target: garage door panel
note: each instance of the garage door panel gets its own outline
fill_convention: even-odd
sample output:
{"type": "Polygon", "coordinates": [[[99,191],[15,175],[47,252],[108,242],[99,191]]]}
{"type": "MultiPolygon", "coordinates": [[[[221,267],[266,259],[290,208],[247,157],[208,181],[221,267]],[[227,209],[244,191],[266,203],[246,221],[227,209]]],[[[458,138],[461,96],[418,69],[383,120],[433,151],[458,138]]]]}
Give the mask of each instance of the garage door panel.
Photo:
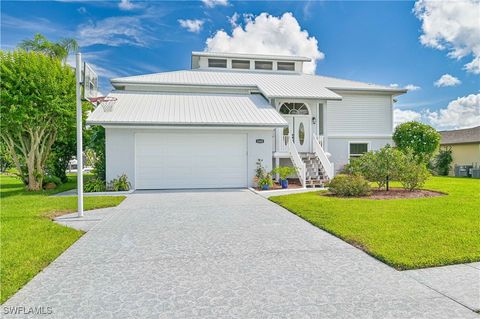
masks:
{"type": "Polygon", "coordinates": [[[247,143],[246,134],[192,134],[170,133],[138,133],[136,137],[136,189],[197,188],[247,187],[247,143]]]}

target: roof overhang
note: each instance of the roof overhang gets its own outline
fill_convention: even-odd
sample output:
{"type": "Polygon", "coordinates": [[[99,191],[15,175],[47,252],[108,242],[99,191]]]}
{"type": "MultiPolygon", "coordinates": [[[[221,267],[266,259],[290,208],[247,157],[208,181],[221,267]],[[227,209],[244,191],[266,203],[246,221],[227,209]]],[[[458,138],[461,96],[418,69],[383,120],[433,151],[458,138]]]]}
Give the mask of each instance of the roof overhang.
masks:
{"type": "Polygon", "coordinates": [[[116,126],[130,125],[137,126],[190,127],[232,127],[245,128],[249,127],[264,128],[286,127],[288,125],[286,121],[268,102],[264,97],[258,94],[231,94],[159,92],[158,93],[134,91],[116,91],[108,95],[118,99],[110,110],[106,110],[101,106],[97,107],[88,117],[87,124],[91,125],[116,126]]]}

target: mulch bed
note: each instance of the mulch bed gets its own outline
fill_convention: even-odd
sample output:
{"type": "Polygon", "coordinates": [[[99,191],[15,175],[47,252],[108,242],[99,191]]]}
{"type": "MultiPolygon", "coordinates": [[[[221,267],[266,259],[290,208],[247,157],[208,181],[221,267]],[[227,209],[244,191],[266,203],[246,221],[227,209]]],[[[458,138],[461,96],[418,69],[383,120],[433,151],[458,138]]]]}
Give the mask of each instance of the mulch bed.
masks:
{"type": "MultiPolygon", "coordinates": [[[[302,186],[299,180],[292,179],[292,180],[289,179],[288,189],[295,189],[302,188],[302,186]]],[[[277,190],[282,189],[281,185],[275,182],[274,181],[274,185],[271,187],[270,187],[269,191],[273,190],[277,190]]],[[[263,190],[257,187],[255,189],[258,191],[263,191],[263,190]]]]}
{"type": "MultiPolygon", "coordinates": [[[[384,190],[372,189],[371,195],[359,197],[348,197],[349,198],[361,198],[377,200],[399,199],[414,198],[424,198],[442,196],[447,195],[444,193],[428,190],[420,190],[410,191],[400,188],[390,188],[389,192],[384,190]]],[[[329,193],[324,195],[325,196],[338,197],[347,198],[347,197],[337,196],[333,194],[329,193]]]]}

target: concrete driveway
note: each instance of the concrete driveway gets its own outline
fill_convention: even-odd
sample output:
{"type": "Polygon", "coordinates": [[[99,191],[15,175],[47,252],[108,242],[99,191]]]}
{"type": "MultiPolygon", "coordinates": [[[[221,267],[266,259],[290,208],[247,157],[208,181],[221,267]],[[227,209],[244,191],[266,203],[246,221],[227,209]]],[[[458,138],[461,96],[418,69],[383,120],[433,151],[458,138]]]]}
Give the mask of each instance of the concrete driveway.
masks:
{"type": "Polygon", "coordinates": [[[247,190],[226,190],[219,191],[136,192],[128,197],[120,206],[111,210],[109,216],[98,224],[6,303],[3,307],[43,307],[53,314],[38,317],[47,318],[258,318],[479,318],[474,312],[381,263],[346,243],[314,227],[280,207],[247,190]]]}

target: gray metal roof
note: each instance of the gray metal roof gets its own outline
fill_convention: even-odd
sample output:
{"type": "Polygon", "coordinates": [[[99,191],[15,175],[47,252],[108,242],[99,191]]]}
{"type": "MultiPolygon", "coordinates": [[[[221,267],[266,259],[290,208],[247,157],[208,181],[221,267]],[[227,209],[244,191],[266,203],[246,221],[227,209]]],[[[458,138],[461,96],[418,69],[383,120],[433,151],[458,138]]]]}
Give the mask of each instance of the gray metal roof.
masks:
{"type": "Polygon", "coordinates": [[[236,71],[231,70],[219,71],[197,69],[193,70],[187,70],[167,72],[111,79],[113,86],[121,86],[127,84],[182,85],[205,86],[236,87],[251,87],[258,88],[267,98],[303,98],[341,100],[341,96],[331,90],[359,90],[387,92],[393,94],[405,93],[406,90],[366,83],[313,75],[283,72],[236,71]]]}
{"type": "Polygon", "coordinates": [[[471,128],[463,129],[447,131],[440,131],[441,138],[440,145],[453,144],[477,143],[480,143],[480,126],[471,128]]]}
{"type": "Polygon", "coordinates": [[[117,98],[111,111],[105,111],[101,106],[96,108],[87,120],[87,124],[118,125],[144,125],[207,126],[261,127],[287,127],[287,122],[261,95],[205,94],[177,93],[156,93],[125,91],[115,91],[108,95],[117,98]]]}
{"type": "Polygon", "coordinates": [[[266,60],[271,60],[294,61],[300,61],[307,62],[311,61],[311,58],[302,56],[280,55],[257,54],[235,53],[211,52],[193,51],[192,56],[220,57],[229,58],[236,58],[266,60]]]}

